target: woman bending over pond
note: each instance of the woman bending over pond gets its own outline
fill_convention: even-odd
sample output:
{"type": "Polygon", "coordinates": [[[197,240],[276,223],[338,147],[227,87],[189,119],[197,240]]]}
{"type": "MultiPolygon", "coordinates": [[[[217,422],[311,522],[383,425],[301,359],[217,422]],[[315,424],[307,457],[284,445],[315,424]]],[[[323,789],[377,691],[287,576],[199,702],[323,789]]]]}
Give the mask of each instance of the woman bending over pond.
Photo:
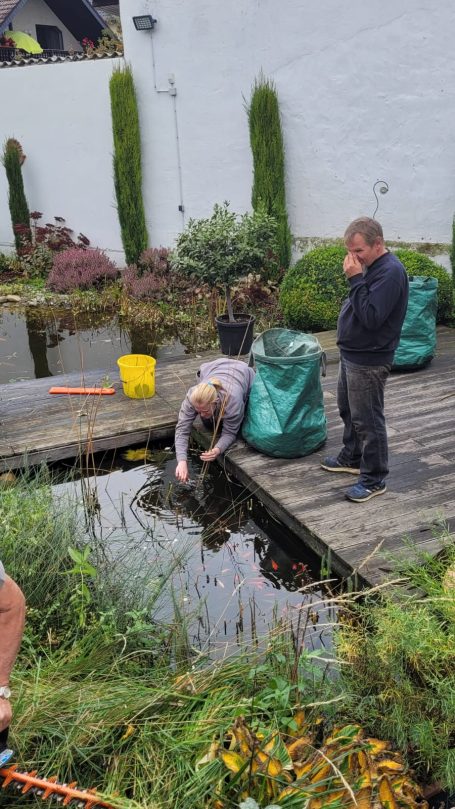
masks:
{"type": "Polygon", "coordinates": [[[244,417],[245,409],[255,373],[246,363],[237,360],[222,358],[201,365],[197,373],[199,383],[189,389],[181,406],[175,433],[175,444],[177,461],[176,476],[182,483],[189,479],[187,457],[188,446],[192,425],[198,414],[206,427],[213,430],[214,436],[221,426],[221,432],[214,446],[200,455],[201,460],[205,462],[214,460],[231,446],[238,434],[244,417]]]}

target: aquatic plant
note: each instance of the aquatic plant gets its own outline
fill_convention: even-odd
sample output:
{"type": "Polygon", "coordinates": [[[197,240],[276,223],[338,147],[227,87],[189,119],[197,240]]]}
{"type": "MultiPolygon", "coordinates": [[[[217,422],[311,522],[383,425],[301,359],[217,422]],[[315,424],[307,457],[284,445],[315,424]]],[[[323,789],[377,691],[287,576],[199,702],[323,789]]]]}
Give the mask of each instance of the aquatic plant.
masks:
{"type": "MultiPolygon", "coordinates": [[[[18,580],[27,597],[28,613],[24,640],[12,681],[15,717],[10,741],[22,766],[45,774],[57,773],[60,780],[89,784],[106,794],[115,807],[200,809],[213,791],[216,783],[210,766],[202,774],[193,768],[218,732],[225,733],[239,707],[249,714],[272,712],[288,716],[288,701],[278,708],[269,700],[272,671],[294,663],[293,633],[280,626],[267,654],[248,647],[213,663],[191,649],[177,593],[171,588],[172,574],[185,549],[163,567],[146,565],[139,556],[134,563],[129,551],[134,539],[124,536],[124,553],[110,553],[107,545],[92,536],[88,547],[80,504],[60,491],[54,492],[45,468],[36,479],[20,478],[16,486],[4,491],[0,502],[0,520],[3,526],[2,557],[9,572],[18,580]],[[173,605],[164,621],[161,600],[165,592],[173,605]]],[[[314,688],[308,688],[309,699],[323,696],[320,678],[314,688]]],[[[0,795],[0,806],[11,806],[10,796],[0,795]]]]}

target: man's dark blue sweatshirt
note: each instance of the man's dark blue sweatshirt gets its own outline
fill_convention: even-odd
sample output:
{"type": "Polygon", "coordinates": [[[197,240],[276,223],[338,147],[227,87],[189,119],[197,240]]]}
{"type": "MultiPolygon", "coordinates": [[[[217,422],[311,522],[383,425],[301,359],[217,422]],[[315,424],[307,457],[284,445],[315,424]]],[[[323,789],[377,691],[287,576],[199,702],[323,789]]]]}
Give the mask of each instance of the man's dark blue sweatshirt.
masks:
{"type": "Polygon", "coordinates": [[[349,297],[344,301],[338,320],[337,333],[337,342],[342,357],[355,364],[368,366],[392,364],[395,350],[398,344],[407,306],[409,290],[408,278],[404,267],[397,257],[388,251],[374,261],[363,274],[356,275],[348,279],[350,287],[349,297]]]}

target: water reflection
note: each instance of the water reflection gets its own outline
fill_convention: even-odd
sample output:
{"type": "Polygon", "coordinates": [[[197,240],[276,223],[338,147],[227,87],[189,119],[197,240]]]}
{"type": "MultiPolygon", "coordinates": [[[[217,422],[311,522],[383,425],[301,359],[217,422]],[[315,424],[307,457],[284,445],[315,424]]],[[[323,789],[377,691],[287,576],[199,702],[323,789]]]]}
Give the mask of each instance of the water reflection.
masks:
{"type": "Polygon", "coordinates": [[[0,384],[25,379],[39,378],[84,370],[113,369],[118,357],[126,353],[145,353],[160,359],[185,355],[186,349],[174,332],[160,333],[159,339],[147,324],[123,324],[120,318],[109,313],[81,313],[76,315],[70,310],[42,310],[29,308],[25,310],[0,308],[0,384]]]}
{"type": "MultiPolygon", "coordinates": [[[[265,635],[272,624],[277,608],[281,616],[297,616],[302,606],[313,614],[307,632],[307,644],[311,649],[330,645],[330,613],[323,604],[324,594],[317,582],[319,578],[319,562],[306,548],[266,511],[262,505],[239,485],[229,480],[219,467],[213,466],[204,477],[200,478],[201,466],[197,456],[190,461],[191,485],[176,484],[174,476],[175,458],[171,451],[153,451],[153,461],[139,466],[106,459],[104,465],[112,463],[108,474],[89,477],[84,483],[97,507],[91,513],[87,530],[129,571],[147,570],[152,578],[165,575],[172,565],[171,588],[183,618],[189,622],[191,642],[197,649],[219,653],[234,642],[248,644],[265,635]]],[[[162,605],[162,618],[167,619],[174,614],[171,596],[162,605]]]]}

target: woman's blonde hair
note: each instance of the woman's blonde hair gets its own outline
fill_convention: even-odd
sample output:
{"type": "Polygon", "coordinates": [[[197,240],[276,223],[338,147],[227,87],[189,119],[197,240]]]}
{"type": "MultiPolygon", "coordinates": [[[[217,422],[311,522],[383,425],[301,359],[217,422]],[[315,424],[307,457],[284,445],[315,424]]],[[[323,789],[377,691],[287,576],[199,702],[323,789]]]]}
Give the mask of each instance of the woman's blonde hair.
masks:
{"type": "Polygon", "coordinates": [[[222,383],[216,378],[210,378],[210,379],[195,386],[192,391],[189,398],[192,405],[206,406],[215,403],[218,395],[219,391],[223,389],[222,383]]]}

